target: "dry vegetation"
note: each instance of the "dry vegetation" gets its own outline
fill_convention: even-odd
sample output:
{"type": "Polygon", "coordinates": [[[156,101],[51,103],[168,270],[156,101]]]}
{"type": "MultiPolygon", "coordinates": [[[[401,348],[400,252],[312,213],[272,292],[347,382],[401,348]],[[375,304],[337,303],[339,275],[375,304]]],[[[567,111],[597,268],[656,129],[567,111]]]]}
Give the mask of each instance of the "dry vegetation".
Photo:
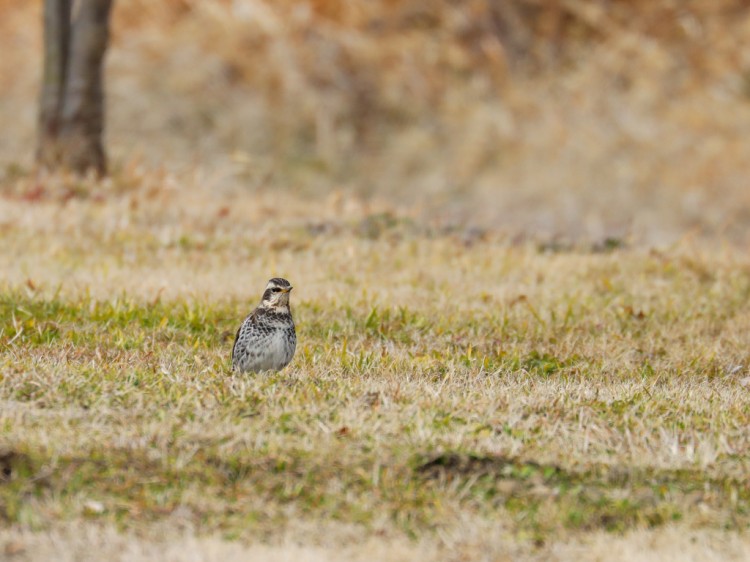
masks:
{"type": "Polygon", "coordinates": [[[0,122],[0,494],[0,559],[222,560],[233,558],[308,560],[745,559],[749,556],[750,476],[750,262],[744,254],[749,205],[747,139],[750,13],[741,2],[585,1],[533,2],[286,1],[118,1],[108,71],[111,176],[102,182],[34,172],[31,162],[39,52],[38,3],[0,0],[0,122]],[[279,374],[235,378],[226,368],[233,330],[272,274],[291,278],[301,346],[291,367],[279,374]]]}
{"type": "MultiPolygon", "coordinates": [[[[741,548],[735,535],[750,522],[748,356],[750,265],[731,252],[714,256],[686,247],[669,251],[552,252],[508,244],[503,238],[426,229],[403,217],[372,210],[345,198],[306,207],[315,223],[290,208],[282,220],[266,218],[285,196],[269,195],[245,200],[195,197],[177,214],[158,210],[180,208],[184,193],[145,187],[94,201],[4,201],[1,270],[5,272],[0,312],[3,471],[0,505],[12,539],[40,557],[46,543],[27,533],[49,529],[79,551],[86,542],[56,521],[95,522],[149,539],[197,532],[280,548],[301,542],[324,560],[338,544],[351,556],[362,540],[389,556],[473,559],[490,547],[498,555],[548,557],[569,541],[606,545],[598,533],[636,531],[636,545],[642,530],[676,524],[705,547],[741,548]],[[282,272],[298,284],[295,306],[301,344],[295,363],[281,374],[234,378],[227,370],[227,354],[238,319],[256,297],[267,271],[282,272]],[[732,535],[708,535],[722,529],[732,535]]],[[[197,543],[208,552],[224,548],[214,539],[197,543]]],[[[673,549],[679,533],[666,531],[665,546],[673,549]]]]}
{"type": "MultiPolygon", "coordinates": [[[[109,58],[109,144],[116,163],[143,161],[151,169],[164,166],[213,190],[240,186],[245,190],[278,188],[311,195],[338,188],[421,206],[424,216],[500,229],[511,235],[575,240],[630,237],[636,242],[669,243],[689,233],[746,242],[749,170],[745,140],[750,128],[748,85],[750,18],[742,0],[697,0],[689,3],[645,0],[560,0],[555,2],[466,0],[460,2],[395,0],[298,2],[121,0],[114,15],[114,45],[109,58]]],[[[38,3],[3,0],[0,121],[6,124],[0,143],[0,164],[24,171],[30,163],[39,61],[38,3]]]]}

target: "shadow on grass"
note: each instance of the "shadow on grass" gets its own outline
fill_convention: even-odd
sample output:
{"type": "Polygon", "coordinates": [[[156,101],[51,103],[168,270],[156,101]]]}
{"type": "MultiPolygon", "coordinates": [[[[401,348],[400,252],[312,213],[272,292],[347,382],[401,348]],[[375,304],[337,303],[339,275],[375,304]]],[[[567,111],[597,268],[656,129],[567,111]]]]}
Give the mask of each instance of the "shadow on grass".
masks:
{"type": "Polygon", "coordinates": [[[417,457],[413,464],[416,477],[441,488],[464,490],[466,496],[486,509],[503,508],[514,514],[521,527],[539,530],[549,530],[560,525],[569,528],[620,531],[635,527],[651,527],[703,513],[705,523],[725,527],[742,527],[748,524],[750,512],[750,484],[731,477],[711,478],[699,469],[670,470],[645,467],[591,465],[580,470],[568,469],[555,465],[499,455],[491,456],[452,452],[447,452],[428,457],[417,457]]]}

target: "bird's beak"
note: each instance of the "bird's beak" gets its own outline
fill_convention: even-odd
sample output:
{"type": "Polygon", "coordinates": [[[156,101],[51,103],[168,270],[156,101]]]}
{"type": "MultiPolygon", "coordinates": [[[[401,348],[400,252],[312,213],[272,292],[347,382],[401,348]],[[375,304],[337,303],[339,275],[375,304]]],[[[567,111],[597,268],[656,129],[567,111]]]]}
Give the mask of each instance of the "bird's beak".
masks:
{"type": "Polygon", "coordinates": [[[285,293],[288,293],[292,291],[293,287],[289,287],[288,289],[282,291],[285,293]]]}

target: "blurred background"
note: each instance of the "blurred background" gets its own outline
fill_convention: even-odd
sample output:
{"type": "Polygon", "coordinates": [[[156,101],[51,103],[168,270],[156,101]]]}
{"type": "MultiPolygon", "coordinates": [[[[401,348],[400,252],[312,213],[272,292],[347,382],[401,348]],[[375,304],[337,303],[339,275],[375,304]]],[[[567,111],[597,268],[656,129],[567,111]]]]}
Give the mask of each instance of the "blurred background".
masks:
{"type": "MultiPolygon", "coordinates": [[[[112,178],[138,170],[172,177],[177,189],[210,191],[243,199],[265,191],[283,193],[289,207],[342,193],[384,203],[418,220],[497,231],[514,240],[659,245],[687,238],[746,245],[750,208],[750,2],[733,0],[134,0],[116,0],[112,17],[112,38],[106,62],[107,121],[106,138],[112,178]]],[[[8,191],[32,172],[42,52],[41,2],[0,0],[0,180],[8,191]]]]}

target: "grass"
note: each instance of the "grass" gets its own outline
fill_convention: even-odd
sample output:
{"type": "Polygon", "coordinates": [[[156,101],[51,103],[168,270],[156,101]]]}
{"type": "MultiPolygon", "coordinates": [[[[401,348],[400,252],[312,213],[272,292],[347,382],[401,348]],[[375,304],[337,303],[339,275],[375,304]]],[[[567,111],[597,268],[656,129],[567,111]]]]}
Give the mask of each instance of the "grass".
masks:
{"type": "Polygon", "coordinates": [[[67,204],[67,222],[27,229],[25,218],[62,209],[56,201],[8,201],[16,218],[2,244],[7,276],[0,295],[0,425],[2,432],[0,518],[6,526],[52,531],[63,521],[85,521],[141,533],[178,512],[198,533],[272,542],[300,521],[354,525],[360,536],[440,537],[467,519],[500,525],[514,540],[540,548],[570,536],[599,531],[622,533],[677,524],[695,529],[742,530],[750,521],[747,367],[750,266],[730,249],[720,255],[685,246],[661,252],[626,249],[555,249],[513,244],[488,232],[478,241],[406,220],[384,220],[366,210],[337,220],[325,204],[315,210],[325,228],[306,226],[295,218],[308,204],[274,227],[269,245],[267,224],[244,215],[241,201],[230,212],[230,221],[197,226],[186,244],[183,223],[176,219],[171,240],[157,240],[163,225],[142,221],[151,209],[128,205],[122,229],[90,239],[122,206],[122,195],[67,204]],[[239,377],[228,371],[228,356],[235,328],[269,275],[278,273],[293,279],[300,346],[293,364],[282,373],[239,377]],[[253,275],[240,274],[234,257],[246,251],[253,275]],[[154,273],[164,278],[161,288],[150,284],[154,273]],[[253,262],[278,264],[272,269],[252,266],[253,262]],[[211,292],[202,291],[205,279],[214,281],[211,292]]]}

